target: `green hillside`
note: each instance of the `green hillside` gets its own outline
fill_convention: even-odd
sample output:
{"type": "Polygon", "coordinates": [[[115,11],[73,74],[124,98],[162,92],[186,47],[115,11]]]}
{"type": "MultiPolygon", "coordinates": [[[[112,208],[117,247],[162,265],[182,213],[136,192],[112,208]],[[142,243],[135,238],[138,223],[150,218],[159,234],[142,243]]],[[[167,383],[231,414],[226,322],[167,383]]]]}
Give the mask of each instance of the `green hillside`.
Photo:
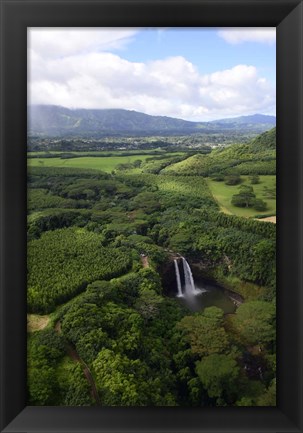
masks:
{"type": "Polygon", "coordinates": [[[210,154],[206,155],[197,154],[175,164],[170,165],[161,171],[162,174],[187,175],[192,175],[211,176],[218,173],[225,175],[236,173],[242,175],[258,174],[259,175],[274,175],[276,172],[276,128],[260,135],[248,144],[236,144],[228,147],[213,150],[210,154]]]}
{"type": "Polygon", "coordinates": [[[276,128],[272,128],[272,129],[263,133],[255,138],[251,143],[252,148],[256,151],[262,151],[266,149],[276,149],[276,128]]]}

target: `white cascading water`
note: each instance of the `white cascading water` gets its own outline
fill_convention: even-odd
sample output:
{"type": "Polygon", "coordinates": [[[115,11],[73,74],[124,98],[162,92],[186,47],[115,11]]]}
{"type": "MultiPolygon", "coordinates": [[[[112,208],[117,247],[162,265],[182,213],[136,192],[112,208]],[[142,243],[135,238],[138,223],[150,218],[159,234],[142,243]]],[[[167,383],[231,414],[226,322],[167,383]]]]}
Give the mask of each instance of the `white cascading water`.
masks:
{"type": "Polygon", "coordinates": [[[191,269],[188,263],[184,257],[182,257],[183,267],[184,271],[185,285],[185,296],[193,296],[201,293],[201,291],[200,290],[195,288],[195,285],[191,269]]]}
{"type": "Polygon", "coordinates": [[[179,297],[183,297],[181,285],[181,281],[179,269],[177,260],[175,258],[174,263],[175,267],[175,271],[177,283],[178,294],[176,295],[179,297]]]}

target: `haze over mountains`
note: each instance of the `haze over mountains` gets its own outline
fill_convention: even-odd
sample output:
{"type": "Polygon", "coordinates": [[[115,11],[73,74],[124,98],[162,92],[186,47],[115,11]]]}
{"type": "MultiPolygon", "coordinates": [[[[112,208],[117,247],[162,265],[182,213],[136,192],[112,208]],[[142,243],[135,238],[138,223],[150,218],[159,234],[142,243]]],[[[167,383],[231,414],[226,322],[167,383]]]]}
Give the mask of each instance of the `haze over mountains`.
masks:
{"type": "Polygon", "coordinates": [[[29,135],[38,135],[52,137],[65,137],[69,136],[86,137],[94,136],[137,135],[171,135],[176,134],[180,135],[198,133],[214,133],[234,130],[246,132],[261,133],[270,129],[276,125],[276,117],[259,114],[228,119],[222,119],[209,122],[194,122],[163,116],[153,116],[138,112],[121,109],[70,109],[59,106],[49,105],[33,105],[28,107],[28,131],[29,135]]]}

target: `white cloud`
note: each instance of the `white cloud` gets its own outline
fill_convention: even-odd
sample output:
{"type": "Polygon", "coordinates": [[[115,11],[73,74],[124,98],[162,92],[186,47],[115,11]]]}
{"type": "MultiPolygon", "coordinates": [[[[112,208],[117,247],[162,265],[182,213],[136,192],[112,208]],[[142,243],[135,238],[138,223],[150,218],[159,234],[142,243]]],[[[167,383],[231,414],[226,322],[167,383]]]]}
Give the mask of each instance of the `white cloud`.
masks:
{"type": "Polygon", "coordinates": [[[207,108],[209,114],[216,113],[216,115],[227,113],[228,117],[232,115],[250,114],[257,112],[274,112],[275,100],[275,91],[265,78],[260,78],[257,70],[254,66],[244,65],[238,65],[230,69],[216,72],[202,77],[199,89],[199,93],[204,104],[207,108]]]}
{"type": "Polygon", "coordinates": [[[218,35],[222,38],[227,42],[231,44],[239,44],[245,42],[252,42],[263,43],[271,45],[275,43],[276,39],[276,28],[271,27],[267,28],[261,27],[263,28],[235,28],[225,29],[218,31],[218,35]]]}
{"type": "MultiPolygon", "coordinates": [[[[76,52],[75,45],[78,40],[78,33],[73,45],[70,38],[64,46],[59,48],[60,55],[56,54],[55,45],[47,36],[45,44],[37,43],[39,32],[31,36],[32,43],[28,49],[29,67],[29,102],[35,104],[52,104],[75,108],[122,108],[145,112],[154,115],[164,115],[192,120],[209,120],[221,117],[228,117],[259,112],[272,114],[275,110],[275,90],[265,78],[261,76],[256,68],[250,65],[237,65],[233,68],[204,75],[190,62],[182,56],[177,56],[149,62],[131,62],[116,54],[99,49],[102,42],[104,49],[114,44],[122,45],[131,35],[126,30],[122,39],[121,34],[97,38],[95,33],[80,43],[76,52]]],[[[56,32],[57,44],[61,37],[56,32]]]]}
{"type": "Polygon", "coordinates": [[[28,28],[28,47],[44,58],[59,58],[65,56],[69,56],[81,53],[114,49],[122,49],[126,44],[130,42],[132,38],[139,30],[132,28],[47,28],[28,28]]]}

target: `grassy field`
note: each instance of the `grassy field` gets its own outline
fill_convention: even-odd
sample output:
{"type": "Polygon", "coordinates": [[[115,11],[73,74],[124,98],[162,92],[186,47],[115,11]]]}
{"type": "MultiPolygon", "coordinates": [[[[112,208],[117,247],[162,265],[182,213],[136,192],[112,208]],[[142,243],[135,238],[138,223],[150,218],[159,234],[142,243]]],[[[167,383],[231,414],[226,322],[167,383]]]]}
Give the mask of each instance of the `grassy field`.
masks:
{"type": "Polygon", "coordinates": [[[33,332],[43,330],[49,324],[50,320],[49,316],[47,315],[28,314],[27,317],[27,332],[33,332]]]}
{"type": "MultiPolygon", "coordinates": [[[[65,159],[57,158],[28,158],[28,166],[31,167],[37,166],[44,167],[70,167],[86,169],[95,169],[110,173],[111,171],[115,169],[118,164],[128,163],[132,163],[137,160],[145,161],[148,157],[149,159],[155,155],[143,154],[135,154],[137,155],[119,156],[109,156],[87,157],[81,157],[65,159]]],[[[165,153],[162,157],[173,156],[177,156],[179,153],[165,153]]],[[[179,155],[183,155],[180,152],[179,155]]]]}
{"type": "Polygon", "coordinates": [[[208,178],[207,181],[209,187],[213,195],[217,201],[220,207],[223,212],[245,217],[252,217],[256,215],[260,215],[275,214],[276,210],[276,198],[269,198],[266,192],[266,188],[273,189],[275,188],[276,176],[270,175],[265,176],[260,176],[260,184],[252,185],[251,184],[247,176],[241,176],[242,180],[241,185],[250,185],[253,186],[256,197],[262,199],[267,203],[267,207],[266,211],[262,212],[249,208],[244,208],[236,207],[231,204],[232,195],[239,193],[239,185],[231,186],[225,185],[225,182],[217,182],[208,178]]]}

